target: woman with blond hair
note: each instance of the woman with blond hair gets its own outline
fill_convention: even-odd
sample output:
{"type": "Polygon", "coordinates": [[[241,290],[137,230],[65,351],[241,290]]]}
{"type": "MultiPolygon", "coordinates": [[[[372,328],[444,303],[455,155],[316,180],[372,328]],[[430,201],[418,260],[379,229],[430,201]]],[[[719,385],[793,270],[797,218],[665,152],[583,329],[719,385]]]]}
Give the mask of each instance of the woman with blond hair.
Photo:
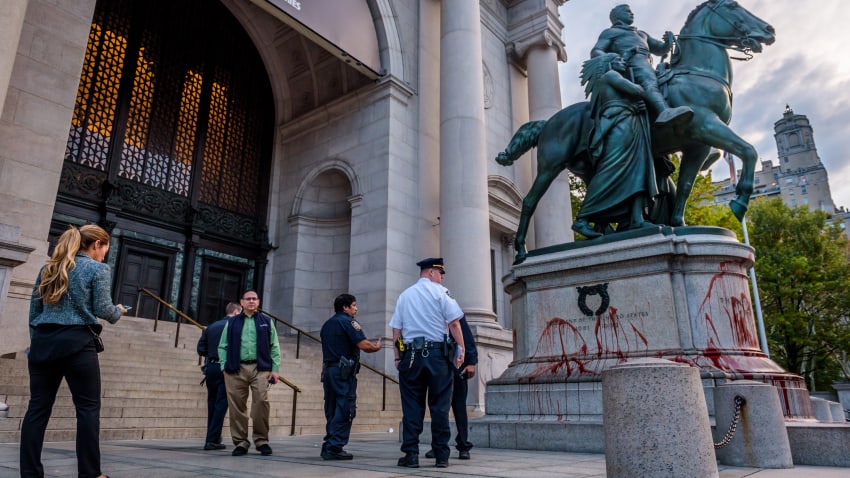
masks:
{"type": "Polygon", "coordinates": [[[105,478],[100,469],[99,431],[101,387],[99,363],[97,353],[102,350],[98,336],[101,328],[98,318],[114,323],[128,310],[121,305],[113,305],[111,298],[111,274],[109,266],[102,263],[110,246],[110,235],[97,225],[86,225],[79,228],[71,226],[58,240],[51,258],[41,270],[33,289],[29,318],[31,343],[28,361],[30,384],[30,401],[21,428],[20,469],[22,477],[44,477],[41,456],[45,433],[59,386],[64,377],[72,396],[77,418],[76,451],[79,478],[105,478]]]}

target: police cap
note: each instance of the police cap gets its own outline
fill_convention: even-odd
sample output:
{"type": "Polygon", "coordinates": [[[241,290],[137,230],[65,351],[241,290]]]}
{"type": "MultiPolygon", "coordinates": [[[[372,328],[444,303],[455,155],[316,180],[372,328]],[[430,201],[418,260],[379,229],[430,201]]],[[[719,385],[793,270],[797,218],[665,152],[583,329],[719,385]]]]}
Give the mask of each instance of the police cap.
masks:
{"type": "Polygon", "coordinates": [[[415,264],[420,267],[420,270],[424,270],[432,268],[438,269],[440,272],[445,273],[445,269],[444,265],[443,258],[428,258],[420,261],[415,264]]]}

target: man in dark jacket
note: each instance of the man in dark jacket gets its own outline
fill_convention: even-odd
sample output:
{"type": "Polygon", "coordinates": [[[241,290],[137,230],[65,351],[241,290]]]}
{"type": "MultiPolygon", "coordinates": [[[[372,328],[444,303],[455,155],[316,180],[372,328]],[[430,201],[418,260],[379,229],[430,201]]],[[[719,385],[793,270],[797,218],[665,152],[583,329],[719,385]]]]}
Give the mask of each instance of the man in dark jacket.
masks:
{"type": "Polygon", "coordinates": [[[197,345],[197,351],[199,355],[205,357],[204,378],[208,394],[208,411],[207,432],[204,450],[221,450],[227,447],[221,443],[221,433],[227,408],[226,388],[218,354],[218,347],[227,319],[241,312],[241,306],[232,302],[226,305],[226,317],[213,323],[203,330],[197,345]]]}
{"type": "MultiPolygon", "coordinates": [[[[456,448],[459,453],[458,458],[462,460],[470,459],[470,450],[473,446],[468,437],[468,424],[467,405],[468,379],[474,377],[478,360],[477,349],[472,332],[464,316],[459,320],[465,343],[467,348],[464,361],[454,375],[453,391],[451,407],[457,431],[456,442],[456,448]]],[[[433,450],[426,453],[426,458],[434,458],[433,450]]]]}

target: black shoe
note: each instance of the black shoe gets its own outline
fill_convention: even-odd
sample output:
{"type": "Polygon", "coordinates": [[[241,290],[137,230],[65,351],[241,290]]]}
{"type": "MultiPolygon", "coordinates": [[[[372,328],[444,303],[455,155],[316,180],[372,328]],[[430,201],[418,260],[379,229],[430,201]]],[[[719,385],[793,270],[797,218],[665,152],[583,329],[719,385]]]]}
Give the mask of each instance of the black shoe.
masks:
{"type": "Polygon", "coordinates": [[[204,450],[221,450],[226,449],[226,445],[218,443],[206,443],[204,446],[204,450]]]}
{"type": "Polygon", "coordinates": [[[321,456],[324,460],[353,460],[353,455],[343,450],[337,451],[330,450],[326,449],[327,450],[322,451],[321,456]]]}
{"type": "Polygon", "coordinates": [[[406,455],[398,459],[397,465],[403,467],[414,468],[418,468],[419,466],[418,454],[414,453],[406,453],[406,455]]]}
{"type": "Polygon", "coordinates": [[[460,450],[459,452],[458,459],[463,460],[469,460],[470,458],[470,452],[467,450],[460,450]]]}
{"type": "Polygon", "coordinates": [[[232,456],[241,456],[246,455],[248,451],[245,447],[240,446],[236,446],[232,452],[232,456]]]}
{"type": "Polygon", "coordinates": [[[426,454],[425,457],[431,459],[435,458],[435,455],[433,450],[429,450],[426,454]]]}
{"type": "Polygon", "coordinates": [[[448,461],[447,459],[445,460],[437,460],[436,465],[437,468],[447,468],[448,466],[448,461]]]}
{"type": "Polygon", "coordinates": [[[257,446],[257,451],[259,451],[263,456],[267,456],[272,455],[273,452],[271,448],[268,444],[264,444],[258,447],[257,446]]]}

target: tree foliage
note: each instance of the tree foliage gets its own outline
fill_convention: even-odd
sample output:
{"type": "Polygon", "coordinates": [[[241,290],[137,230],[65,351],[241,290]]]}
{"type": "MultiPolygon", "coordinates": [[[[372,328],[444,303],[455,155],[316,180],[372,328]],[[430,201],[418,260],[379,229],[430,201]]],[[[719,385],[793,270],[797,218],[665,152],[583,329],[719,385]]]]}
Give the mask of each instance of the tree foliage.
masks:
{"type": "Polygon", "coordinates": [[[751,244],[756,251],[756,273],[771,357],[788,371],[805,377],[813,390],[829,390],[833,382],[849,378],[842,371],[841,355],[850,349],[850,301],[847,293],[850,289],[850,245],[839,224],[828,222],[828,215],[821,211],[811,211],[805,205],[789,209],[780,198],[752,202],[747,221],[751,244]]]}

